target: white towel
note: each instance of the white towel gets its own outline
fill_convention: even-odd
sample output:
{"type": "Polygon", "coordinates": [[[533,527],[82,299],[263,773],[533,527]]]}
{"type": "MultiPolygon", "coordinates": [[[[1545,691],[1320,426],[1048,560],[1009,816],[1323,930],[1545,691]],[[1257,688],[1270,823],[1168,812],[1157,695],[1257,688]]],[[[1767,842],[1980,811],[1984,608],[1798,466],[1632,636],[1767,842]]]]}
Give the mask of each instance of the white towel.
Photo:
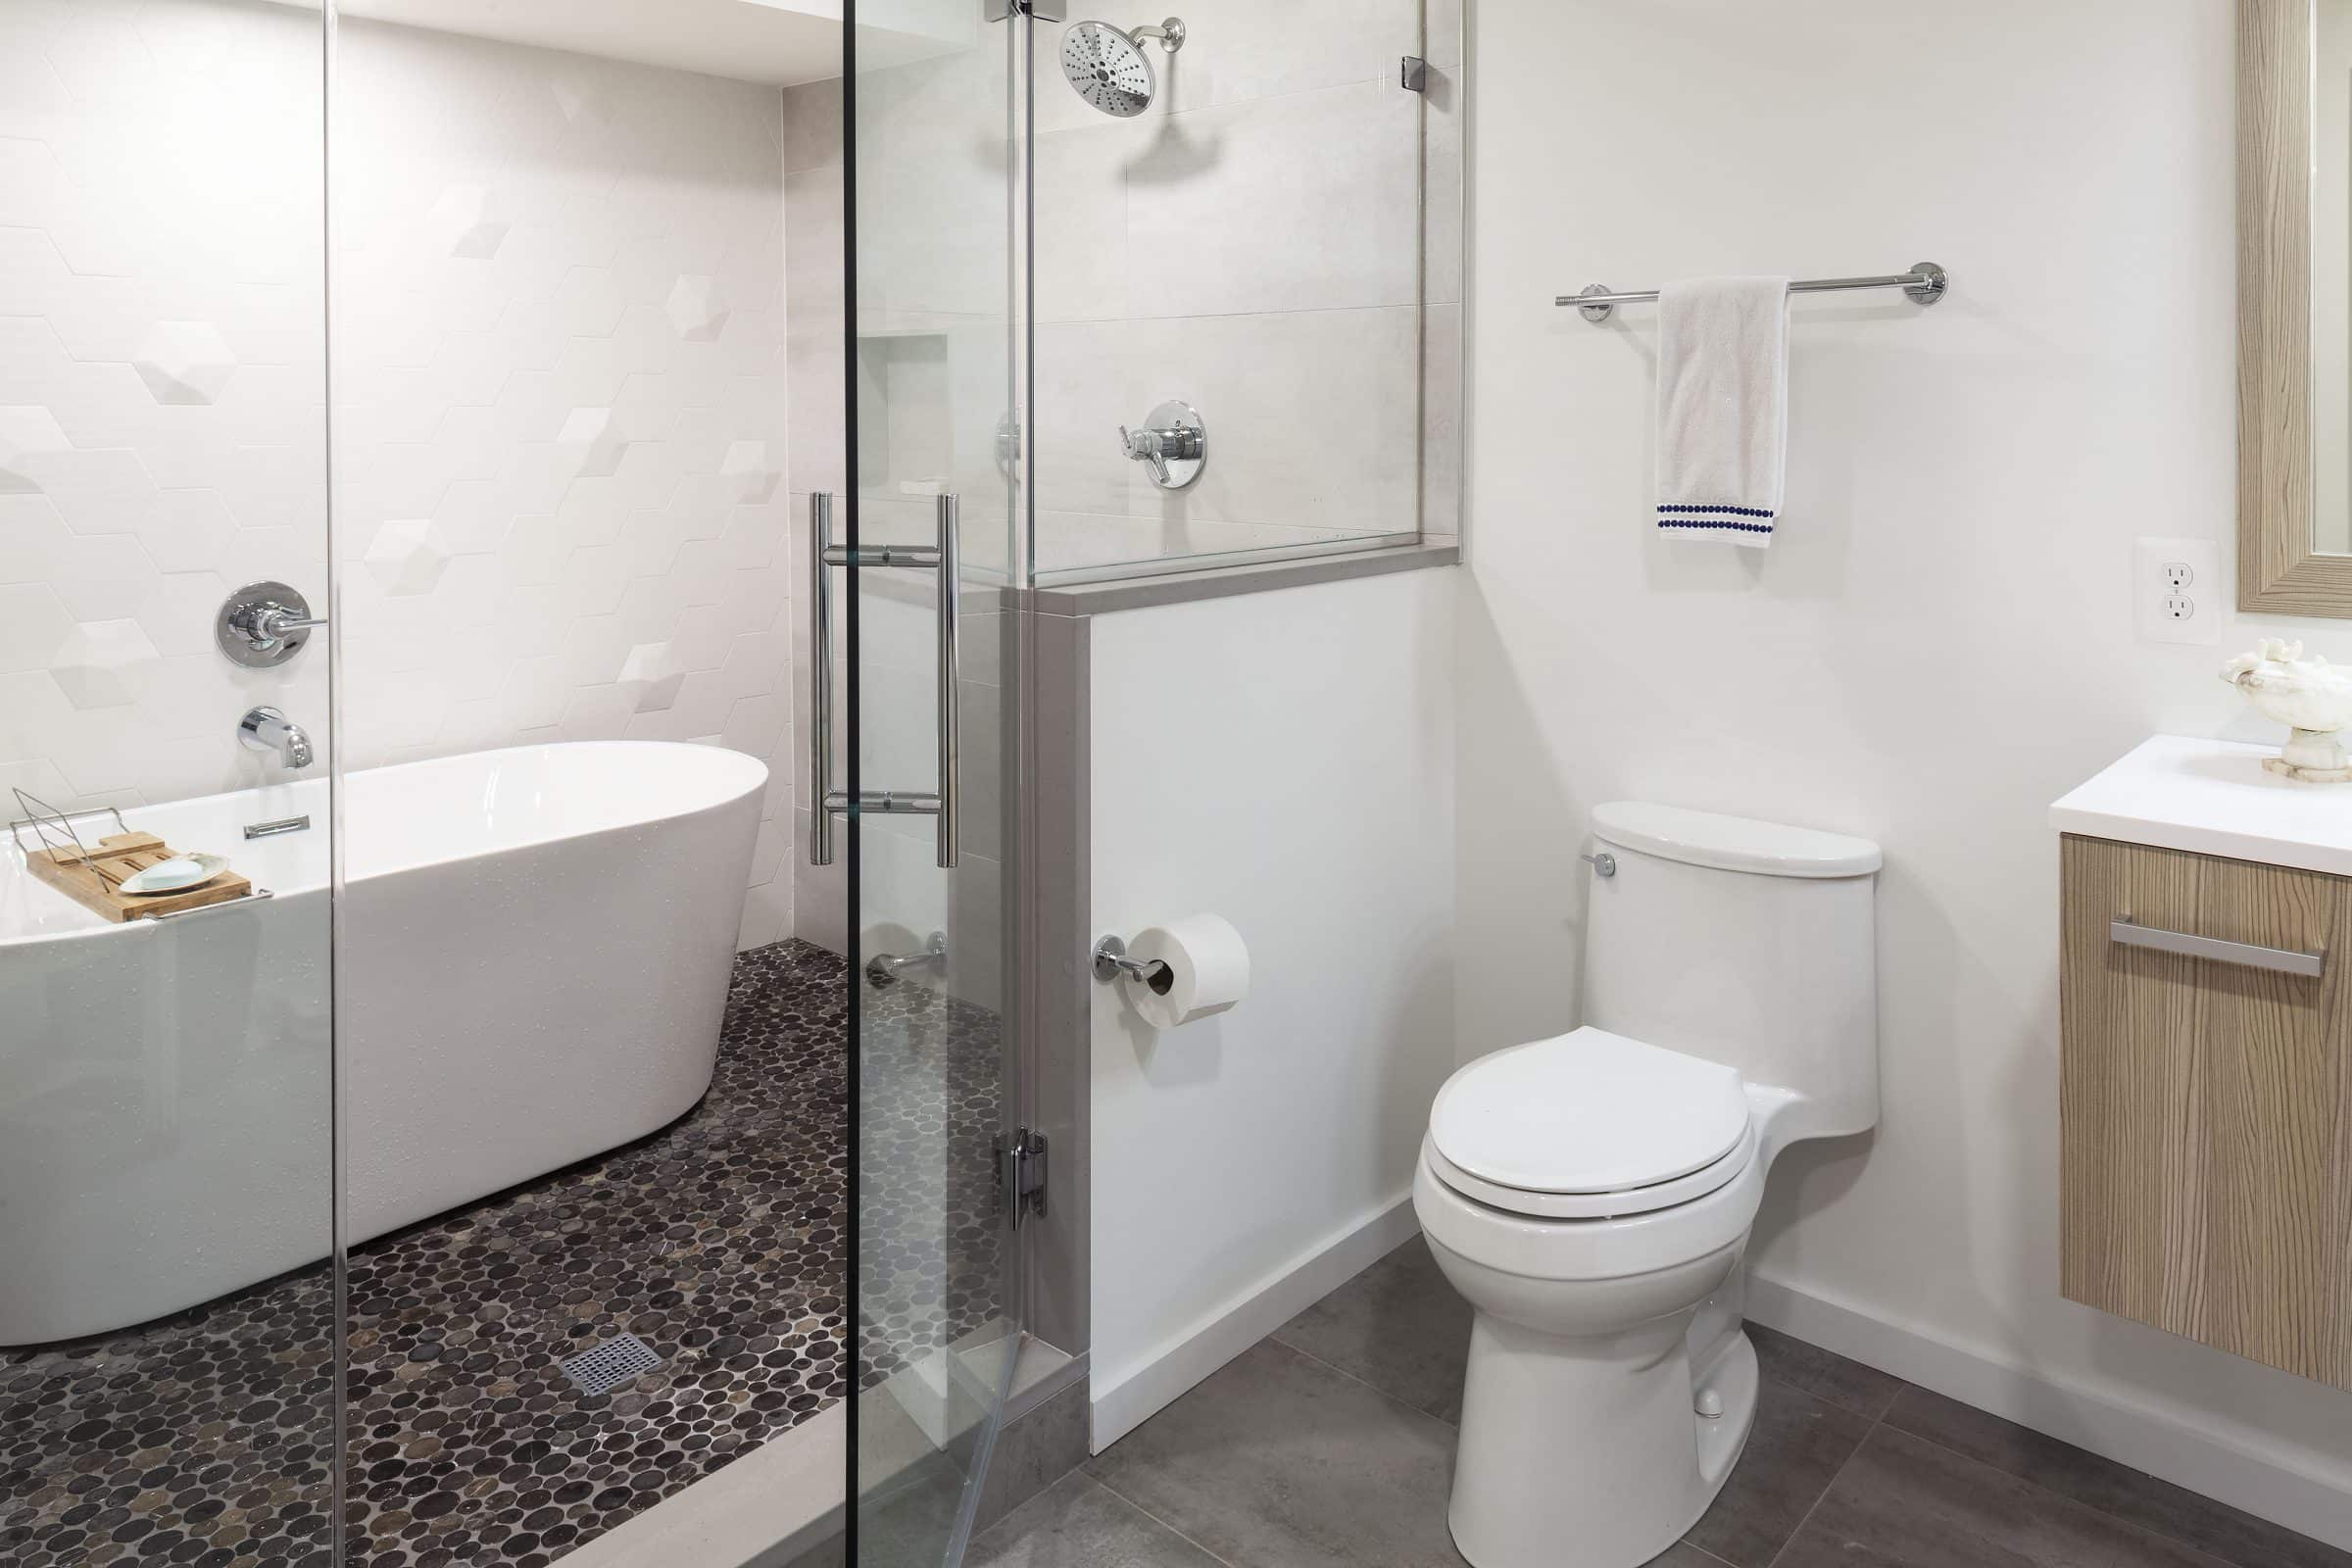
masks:
{"type": "Polygon", "coordinates": [[[1658,528],[1675,536],[1717,539],[1756,548],[1770,545],[1782,503],[1785,470],[1787,413],[1787,277],[1692,278],[1663,285],[1660,296],[1657,406],[1658,528]]]}

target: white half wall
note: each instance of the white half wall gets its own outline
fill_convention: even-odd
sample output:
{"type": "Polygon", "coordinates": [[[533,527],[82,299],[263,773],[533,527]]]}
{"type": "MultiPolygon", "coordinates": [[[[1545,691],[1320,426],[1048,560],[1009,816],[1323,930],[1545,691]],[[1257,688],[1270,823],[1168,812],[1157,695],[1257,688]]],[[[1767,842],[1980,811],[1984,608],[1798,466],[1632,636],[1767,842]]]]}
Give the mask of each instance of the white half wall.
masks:
{"type": "Polygon", "coordinates": [[[1098,1446],[1111,1441],[1411,1231],[1404,1199],[1431,1097],[1453,1063],[1453,569],[1435,569],[1102,615],[1091,626],[1092,902],[1095,933],[1122,935],[1201,910],[1225,915],[1250,945],[1252,991],[1236,1009],[1160,1034],[1147,1028],[1107,987],[1097,987],[1092,1023],[1092,1385],[1098,1446]]]}
{"type": "MultiPolygon", "coordinates": [[[[1485,0],[1473,35],[1475,514],[1461,616],[1459,1013],[1464,1051],[1478,1054],[1575,1024],[1584,844],[1593,804],[1628,796],[1860,833],[1886,846],[1879,910],[1885,1117],[1874,1137],[1793,1150],[1775,1171],[1752,1256],[1763,1278],[2042,1385],[2005,1412],[2031,1419],[2073,1398],[2148,1412],[2333,1492],[2339,1541],[2352,1514],[2352,1396],[2061,1299],[2058,1281],[2058,858],[2047,804],[2152,732],[2266,737],[2214,671],[2264,625],[2235,618],[2228,580],[2202,594],[2222,647],[2139,643],[2130,583],[2135,536],[2203,537],[2234,560],[2233,7],[2225,0],[1989,0],[1943,12],[1862,0],[1485,0]],[[1898,270],[1924,258],[1951,269],[1953,293],[1931,311],[1875,294],[1795,302],[1788,493],[1781,535],[1765,553],[1652,537],[1653,307],[1596,328],[1550,301],[1595,280],[1631,288],[1708,271],[1835,275],[1898,270]],[[1562,148],[1606,148],[1562,177],[1562,148]]],[[[2309,1532],[2322,1529],[2230,1468],[2153,1444],[2118,1456],[2309,1532]]],[[[2352,658],[2352,624],[2294,625],[2332,659],[2352,658]]],[[[2119,1450],[2091,1422],[2060,1435],[2119,1450]]]]}

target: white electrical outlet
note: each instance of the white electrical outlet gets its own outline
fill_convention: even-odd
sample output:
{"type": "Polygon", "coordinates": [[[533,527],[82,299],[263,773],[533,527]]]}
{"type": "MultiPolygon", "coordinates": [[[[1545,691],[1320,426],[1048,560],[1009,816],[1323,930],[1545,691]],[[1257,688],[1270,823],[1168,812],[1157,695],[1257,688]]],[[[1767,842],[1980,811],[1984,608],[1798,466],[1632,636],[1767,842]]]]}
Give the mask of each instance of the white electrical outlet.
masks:
{"type": "Polygon", "coordinates": [[[2216,645],[2220,641],[2225,611],[2218,543],[2212,539],[2141,538],[2135,541],[2133,590],[2138,632],[2142,640],[2176,644],[2216,645]]]}

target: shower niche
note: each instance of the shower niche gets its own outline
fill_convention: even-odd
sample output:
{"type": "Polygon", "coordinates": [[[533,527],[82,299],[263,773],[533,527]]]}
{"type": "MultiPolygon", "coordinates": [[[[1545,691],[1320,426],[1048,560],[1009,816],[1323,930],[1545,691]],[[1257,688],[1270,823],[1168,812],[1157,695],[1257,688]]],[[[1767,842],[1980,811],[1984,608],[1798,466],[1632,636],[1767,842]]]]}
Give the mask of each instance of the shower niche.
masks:
{"type": "Polygon", "coordinates": [[[924,499],[954,490],[957,446],[953,390],[951,337],[946,331],[909,330],[858,336],[858,467],[862,495],[874,500],[924,499]]]}

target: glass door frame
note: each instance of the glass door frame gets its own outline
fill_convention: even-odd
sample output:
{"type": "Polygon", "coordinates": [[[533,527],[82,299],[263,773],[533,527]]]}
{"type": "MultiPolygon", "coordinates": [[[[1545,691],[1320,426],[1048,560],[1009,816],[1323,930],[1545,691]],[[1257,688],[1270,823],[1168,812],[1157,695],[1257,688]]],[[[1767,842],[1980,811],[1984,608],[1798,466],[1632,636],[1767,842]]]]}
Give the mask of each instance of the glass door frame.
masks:
{"type": "Polygon", "coordinates": [[[809,570],[814,725],[822,726],[830,696],[824,573],[845,570],[842,751],[848,755],[839,792],[826,788],[822,732],[811,737],[813,854],[836,832],[847,844],[853,1270],[858,1384],[851,1398],[848,1518],[853,1561],[911,1568],[959,1563],[973,1525],[1026,1325],[1024,1237],[1017,1223],[1025,1143],[1017,1004],[1025,945],[1017,874],[1029,642],[1021,595],[1031,562],[1026,447],[1017,428],[1029,354],[1026,238],[1029,8],[1019,0],[941,0],[974,22],[971,46],[906,70],[925,74],[956,113],[890,114],[877,148],[859,136],[861,86],[880,93],[891,65],[860,63],[858,0],[847,0],[844,19],[844,420],[848,482],[832,539],[811,501],[809,570]],[[941,1090],[940,1344],[925,1348],[955,1415],[925,1433],[955,1500],[884,1521],[858,1474],[868,1396],[888,1397],[879,1380],[867,1387],[867,1190],[876,1158],[867,1141],[868,1098],[887,1092],[867,1057],[887,1046],[939,1051],[938,1072],[960,1035],[967,1052],[978,1034],[876,1006],[870,965],[887,957],[936,968],[940,991],[924,1004],[972,1019],[994,1004],[994,1147],[947,1125],[957,1115],[952,1081],[923,1086],[941,1090]],[[894,602],[929,572],[937,595],[929,617],[937,640],[935,777],[910,779],[909,756],[874,764],[917,705],[891,701],[871,654],[877,640],[910,622],[894,602]],[[910,836],[867,817],[931,816],[937,873],[923,890],[950,940],[935,966],[878,948],[876,929],[925,900],[907,897],[910,836]],[[993,1252],[994,1310],[958,1339],[945,1300],[954,1298],[957,1237],[948,1206],[950,1190],[992,1202],[986,1251],[993,1252]],[[881,446],[874,423],[895,427],[925,414],[945,418],[945,447],[927,478],[867,471],[881,446]],[[983,157],[965,209],[890,214],[882,210],[900,182],[918,190],[974,149],[1002,148],[1001,173],[983,157]],[[955,219],[970,220],[961,237],[983,232],[974,208],[994,213],[1003,288],[976,241],[958,256],[955,219]],[[961,715],[975,679],[994,670],[995,725],[977,729],[961,715]],[[910,388],[896,401],[888,368],[894,345],[906,348],[910,388]],[[918,543],[913,508],[882,487],[929,500],[929,525],[918,543]],[[861,269],[917,286],[864,290],[861,269]],[[1001,387],[1001,409],[950,392],[1001,387]],[[966,1371],[977,1409],[956,1404],[953,1385],[966,1371]],[[974,848],[994,849],[993,899],[974,848]],[[966,821],[967,800],[996,823],[966,821]]]}

